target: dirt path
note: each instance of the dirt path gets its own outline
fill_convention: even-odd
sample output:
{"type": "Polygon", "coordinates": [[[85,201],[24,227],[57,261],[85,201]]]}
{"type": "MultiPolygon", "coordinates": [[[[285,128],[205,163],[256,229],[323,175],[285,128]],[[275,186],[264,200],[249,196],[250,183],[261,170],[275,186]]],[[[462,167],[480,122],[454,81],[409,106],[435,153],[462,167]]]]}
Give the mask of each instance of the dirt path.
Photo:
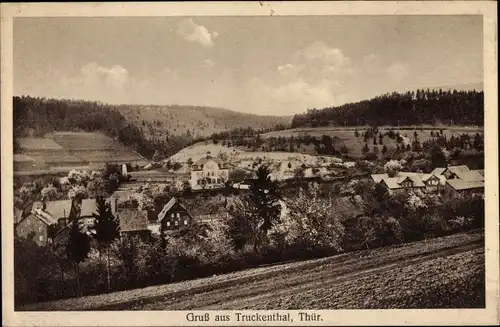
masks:
{"type": "Polygon", "coordinates": [[[266,309],[278,309],[271,306],[274,301],[302,292],[306,292],[316,288],[335,287],[336,284],[355,280],[382,272],[423,262],[440,257],[444,257],[484,247],[484,235],[480,232],[459,234],[402,245],[344,254],[327,258],[258,268],[202,279],[140,289],[82,298],[63,300],[26,306],[20,310],[79,310],[177,310],[200,309],[236,309],[252,307],[256,303],[268,303],[266,309]]]}

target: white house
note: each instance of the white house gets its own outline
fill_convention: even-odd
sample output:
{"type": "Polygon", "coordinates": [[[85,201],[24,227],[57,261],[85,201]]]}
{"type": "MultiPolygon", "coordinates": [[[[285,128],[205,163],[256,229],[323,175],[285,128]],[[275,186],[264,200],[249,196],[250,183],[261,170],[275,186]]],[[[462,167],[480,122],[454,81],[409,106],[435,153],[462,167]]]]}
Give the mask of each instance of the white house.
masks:
{"type": "Polygon", "coordinates": [[[225,182],[229,179],[229,170],[228,166],[219,159],[208,156],[201,159],[191,165],[191,170],[190,185],[193,190],[208,189],[218,188],[223,187],[225,182]]]}

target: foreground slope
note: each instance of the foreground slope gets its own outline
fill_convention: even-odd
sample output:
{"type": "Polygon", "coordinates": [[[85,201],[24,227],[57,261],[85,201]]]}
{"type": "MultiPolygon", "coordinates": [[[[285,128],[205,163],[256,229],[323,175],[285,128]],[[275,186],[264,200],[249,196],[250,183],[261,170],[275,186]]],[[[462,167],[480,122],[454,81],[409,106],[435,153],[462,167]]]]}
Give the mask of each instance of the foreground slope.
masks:
{"type": "Polygon", "coordinates": [[[197,309],[355,309],[394,308],[461,308],[484,307],[484,232],[471,232],[396,246],[344,254],[326,258],[259,268],[207,278],[102,295],[43,303],[21,307],[20,310],[182,310],[197,309]]]}

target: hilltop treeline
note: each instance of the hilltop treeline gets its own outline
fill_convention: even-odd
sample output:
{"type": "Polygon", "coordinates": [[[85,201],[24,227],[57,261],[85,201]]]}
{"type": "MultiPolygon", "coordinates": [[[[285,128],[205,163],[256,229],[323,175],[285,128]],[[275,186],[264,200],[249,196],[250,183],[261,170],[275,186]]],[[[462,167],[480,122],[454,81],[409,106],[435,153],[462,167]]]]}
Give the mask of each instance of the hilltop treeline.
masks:
{"type": "Polygon", "coordinates": [[[369,125],[373,126],[390,125],[412,125],[441,123],[454,125],[484,125],[484,92],[467,91],[417,90],[416,92],[396,93],[382,95],[369,100],[321,109],[310,109],[304,114],[296,114],[292,121],[292,128],[299,127],[311,127],[335,125],[350,126],[369,125]]]}
{"type": "Polygon", "coordinates": [[[75,131],[100,132],[116,139],[123,144],[135,150],[147,158],[151,158],[158,149],[165,155],[172,155],[189,144],[194,140],[184,135],[179,136],[169,135],[162,139],[148,139],[142,127],[127,120],[114,106],[96,102],[77,100],[64,100],[40,98],[25,96],[21,97],[14,97],[13,104],[14,152],[19,150],[16,140],[19,137],[40,137],[47,133],[58,131],[75,131]]]}

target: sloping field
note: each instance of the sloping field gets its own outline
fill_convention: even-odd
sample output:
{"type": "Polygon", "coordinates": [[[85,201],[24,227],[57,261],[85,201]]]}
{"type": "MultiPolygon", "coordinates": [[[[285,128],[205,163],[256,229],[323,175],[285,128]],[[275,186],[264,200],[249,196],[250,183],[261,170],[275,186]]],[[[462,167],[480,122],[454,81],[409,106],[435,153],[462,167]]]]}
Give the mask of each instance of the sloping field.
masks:
{"type": "MultiPolygon", "coordinates": [[[[350,154],[355,155],[360,155],[365,142],[361,133],[368,128],[365,126],[357,127],[326,127],[304,128],[297,128],[266,133],[260,136],[264,139],[274,137],[286,137],[284,138],[303,136],[307,135],[317,137],[321,137],[325,134],[338,139],[334,146],[338,148],[344,144],[348,149],[350,154]],[[355,132],[356,128],[360,134],[357,138],[355,132]]],[[[457,137],[464,133],[468,134],[472,137],[477,133],[484,134],[484,128],[476,126],[449,126],[443,127],[427,125],[428,126],[380,126],[379,131],[383,134],[391,130],[398,132],[411,143],[415,140],[414,132],[417,132],[418,141],[423,142],[432,138],[431,132],[436,133],[442,129],[447,138],[453,136],[457,137]]],[[[396,147],[397,141],[384,135],[382,145],[376,144],[380,151],[384,144],[389,148],[396,147]]],[[[372,138],[367,143],[371,151],[373,147],[372,138]]],[[[379,142],[378,136],[376,141],[379,142]]]]}
{"type": "Polygon", "coordinates": [[[260,159],[278,161],[297,160],[304,164],[314,166],[323,163],[329,163],[336,159],[334,158],[326,156],[315,156],[307,154],[284,152],[245,151],[231,147],[223,146],[219,144],[216,144],[200,142],[185,148],[180,151],[166,160],[185,163],[190,158],[194,162],[204,157],[209,153],[213,157],[217,157],[221,153],[227,156],[229,162],[234,163],[244,161],[252,161],[260,159]]]}
{"type": "Polygon", "coordinates": [[[172,160],[170,161],[184,163],[190,159],[194,162],[200,159],[205,157],[209,152],[212,157],[216,157],[222,154],[229,156],[233,156],[240,152],[245,152],[233,147],[229,147],[218,144],[214,144],[211,142],[199,142],[183,149],[164,161],[172,160]]]}
{"type": "Polygon", "coordinates": [[[55,172],[69,171],[73,169],[95,169],[102,168],[104,163],[128,163],[141,166],[147,164],[147,161],[133,151],[128,149],[106,135],[99,133],[75,132],[56,132],[48,134],[43,138],[20,138],[19,142],[24,155],[17,155],[13,158],[16,169],[16,173],[27,174],[41,174],[55,172]]]}
{"type": "Polygon", "coordinates": [[[117,146],[116,142],[112,138],[108,137],[103,134],[99,133],[77,132],[53,132],[53,138],[56,143],[60,144],[63,148],[73,150],[71,151],[83,150],[87,150],[112,149],[117,146]]]}
{"type": "Polygon", "coordinates": [[[344,254],[326,258],[264,267],[202,279],[96,296],[42,303],[20,307],[22,311],[53,310],[181,310],[204,309],[343,309],[408,308],[472,308],[484,307],[484,232],[474,232],[455,235],[396,246],[344,254]]]}
{"type": "Polygon", "coordinates": [[[21,148],[27,151],[35,151],[56,150],[62,150],[63,148],[51,138],[19,138],[19,144],[21,148]]]}

